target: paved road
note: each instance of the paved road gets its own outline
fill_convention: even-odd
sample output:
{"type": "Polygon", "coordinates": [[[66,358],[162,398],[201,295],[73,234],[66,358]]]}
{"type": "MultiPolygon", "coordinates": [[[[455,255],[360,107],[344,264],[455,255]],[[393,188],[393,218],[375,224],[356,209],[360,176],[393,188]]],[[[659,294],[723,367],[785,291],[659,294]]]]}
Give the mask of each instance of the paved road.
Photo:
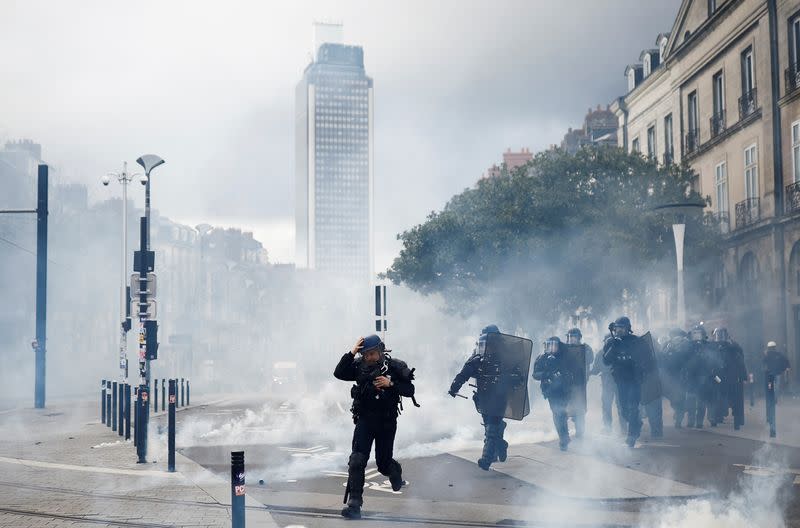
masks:
{"type": "MultiPolygon", "coordinates": [[[[508,463],[495,465],[490,472],[481,471],[473,461],[478,456],[474,445],[401,460],[409,486],[399,493],[392,492],[385,478],[372,465],[368,466],[364,514],[376,526],[486,526],[521,523],[545,526],[625,526],[654,525],[666,518],[673,525],[705,524],[710,517],[733,522],[739,514],[747,524],[773,526],[785,511],[790,525],[800,525],[799,486],[794,483],[800,472],[800,448],[754,439],[762,428],[755,420],[736,437],[728,424],[716,430],[678,430],[667,427],[664,438],[649,442],[646,433],[637,449],[627,449],[618,437],[595,434],[571,444],[569,453],[561,453],[554,442],[512,444],[508,463]]],[[[338,517],[346,476],[347,449],[340,442],[326,442],[320,438],[299,439],[292,433],[293,419],[303,420],[287,403],[250,400],[213,408],[189,410],[182,419],[188,424],[204,419],[208,433],[180,452],[220,476],[229,475],[229,451],[244,448],[247,462],[248,495],[269,508],[279,525],[336,526],[346,522],[338,517]],[[283,414],[279,427],[264,415],[283,414]],[[215,432],[237,430],[239,435],[219,435],[215,432]]],[[[549,417],[541,411],[525,420],[535,426],[546,428],[549,417]]],[[[351,426],[334,409],[328,417],[348,431],[351,426]]]]}

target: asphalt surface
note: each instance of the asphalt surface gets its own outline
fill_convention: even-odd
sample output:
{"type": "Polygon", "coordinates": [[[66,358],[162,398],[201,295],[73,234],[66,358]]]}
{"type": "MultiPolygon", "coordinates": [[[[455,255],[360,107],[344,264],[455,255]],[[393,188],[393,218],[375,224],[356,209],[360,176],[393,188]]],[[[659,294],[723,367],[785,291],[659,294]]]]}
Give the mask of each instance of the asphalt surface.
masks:
{"type": "MultiPolygon", "coordinates": [[[[571,444],[569,461],[559,468],[541,466],[541,477],[531,483],[503,473],[503,464],[496,464],[490,472],[481,471],[474,462],[449,452],[401,460],[408,486],[398,493],[392,492],[385,477],[378,473],[372,461],[367,469],[364,516],[371,526],[513,526],[628,526],[653,525],[675,513],[679,519],[691,501],[707,501],[713,515],[742,510],[742,516],[763,508],[768,514],[782,511],[789,526],[800,526],[800,485],[794,483],[800,472],[800,449],[730,435],[731,424],[721,424],[718,429],[676,429],[665,425],[665,437],[649,441],[646,430],[635,450],[625,448],[620,437],[595,433],[571,444]],[[687,498],[653,497],[612,500],[565,498],[548,485],[548,479],[555,483],[567,473],[581,477],[581,461],[589,458],[647,475],[702,488],[705,494],[687,498]]],[[[279,442],[282,433],[249,418],[248,430],[265,433],[271,441],[254,441],[252,435],[240,434],[243,443],[221,442],[213,434],[197,440],[191,447],[179,447],[180,452],[226,480],[230,474],[230,451],[242,449],[246,452],[248,495],[269,509],[279,526],[342,526],[348,522],[339,517],[344,489],[348,453],[318,438],[292,443],[279,442]]],[[[263,407],[266,400],[251,400],[186,411],[179,419],[187,423],[200,418],[211,423],[212,430],[228,428],[248,413],[248,409],[263,407]]],[[[290,428],[294,409],[277,401],[266,404],[276,412],[286,414],[290,428]]],[[[692,526],[704,521],[689,514],[678,524],[692,526]]],[[[552,450],[558,460],[556,441],[539,444],[552,450]]],[[[534,419],[546,421],[550,418],[540,411],[534,419]]],[[[665,405],[665,423],[672,417],[665,405]]],[[[751,433],[761,425],[749,423],[751,433]]],[[[516,456],[513,443],[508,454],[516,456]]]]}

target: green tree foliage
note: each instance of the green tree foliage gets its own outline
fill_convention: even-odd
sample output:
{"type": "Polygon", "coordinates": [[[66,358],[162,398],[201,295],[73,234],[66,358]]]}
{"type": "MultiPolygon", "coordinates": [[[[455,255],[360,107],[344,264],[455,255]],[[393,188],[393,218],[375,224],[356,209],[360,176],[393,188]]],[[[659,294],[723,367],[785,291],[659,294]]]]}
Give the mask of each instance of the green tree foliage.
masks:
{"type": "MultiPolygon", "coordinates": [[[[442,294],[450,310],[463,314],[493,314],[496,319],[512,326],[532,320],[551,323],[580,306],[592,306],[596,314],[619,304],[623,289],[635,298],[645,293],[654,282],[674,283],[675,251],[671,228],[676,210],[653,210],[661,204],[680,202],[703,202],[703,198],[690,187],[696,175],[687,167],[663,166],[617,148],[586,148],[574,155],[557,150],[538,154],[529,164],[501,177],[480,180],[477,185],[453,197],[440,212],[432,212],[424,222],[397,236],[404,246],[385,275],[394,283],[402,283],[423,294],[442,294]]],[[[686,283],[703,285],[706,271],[719,255],[721,244],[719,230],[705,219],[699,207],[686,214],[686,269],[697,271],[686,283]]]]}

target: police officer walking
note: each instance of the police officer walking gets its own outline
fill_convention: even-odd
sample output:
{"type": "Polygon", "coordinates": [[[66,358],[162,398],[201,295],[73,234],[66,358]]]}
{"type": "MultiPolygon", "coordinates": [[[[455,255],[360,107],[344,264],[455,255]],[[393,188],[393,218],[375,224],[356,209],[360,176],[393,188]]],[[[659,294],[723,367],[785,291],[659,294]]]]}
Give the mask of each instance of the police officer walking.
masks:
{"type": "Polygon", "coordinates": [[[723,366],[722,373],[722,387],[720,419],[726,417],[730,408],[733,416],[735,430],[739,430],[744,423],[744,383],[747,379],[747,371],[742,348],[730,338],[727,328],[721,327],[714,329],[712,336],[714,343],[718,346],[723,366]]]}
{"type": "Polygon", "coordinates": [[[587,387],[589,373],[592,367],[594,356],[592,348],[587,344],[582,342],[582,332],[576,327],[569,330],[566,335],[566,344],[569,349],[574,349],[575,355],[572,359],[581,363],[573,366],[575,367],[575,389],[572,393],[568,406],[568,416],[572,418],[575,424],[575,438],[582,438],[584,434],[587,409],[586,391],[587,387]]]}
{"type": "Polygon", "coordinates": [[[572,396],[575,380],[573,371],[564,345],[556,335],[547,339],[544,344],[544,352],[535,360],[533,378],[541,382],[541,390],[543,395],[548,401],[552,412],[554,424],[559,437],[559,446],[562,451],[566,451],[570,441],[568,427],[568,405],[572,396]]]}
{"type": "Polygon", "coordinates": [[[391,357],[378,335],[370,335],[359,340],[350,352],[344,354],[335,368],[334,376],[340,380],[356,382],[351,390],[353,419],[355,424],[352,443],[352,451],[348,464],[348,479],[345,500],[346,507],[340,512],[344,518],[361,518],[365,472],[373,441],[375,442],[375,457],[378,471],[388,477],[394,491],[399,491],[404,484],[401,465],[392,457],[401,396],[414,398],[413,371],[403,362],[391,357]]]}
{"type": "Polygon", "coordinates": [[[774,341],[770,341],[767,345],[762,362],[765,385],[765,395],[767,419],[770,429],[770,438],[776,438],[776,379],[789,369],[790,365],[786,356],[777,350],[777,345],[774,341]]]}
{"type": "Polygon", "coordinates": [[[643,374],[642,367],[638,360],[641,354],[639,338],[632,334],[630,319],[624,316],[619,318],[609,325],[612,338],[604,343],[603,362],[611,368],[613,377],[617,387],[617,394],[622,413],[628,424],[626,444],[633,448],[640,434],[642,423],[639,411],[643,374]]]}
{"type": "Polygon", "coordinates": [[[669,338],[662,349],[660,361],[663,388],[673,410],[675,428],[681,428],[686,410],[686,367],[692,351],[690,342],[685,332],[677,327],[669,331],[669,338]]]}
{"type": "Polygon", "coordinates": [[[705,420],[707,409],[712,426],[716,424],[711,407],[714,391],[712,375],[714,368],[712,351],[705,328],[701,325],[695,325],[690,332],[690,336],[692,344],[692,352],[687,365],[687,390],[686,403],[688,416],[687,427],[702,428],[705,420]]]}
{"type": "MultiPolygon", "coordinates": [[[[605,433],[610,433],[612,426],[612,408],[616,399],[617,415],[620,422],[620,429],[624,435],[627,431],[627,427],[616,391],[616,384],[613,378],[610,366],[604,362],[602,353],[598,353],[594,358],[593,364],[589,374],[592,375],[599,375],[601,380],[601,406],[603,426],[602,431],[605,433]]],[[[604,343],[613,337],[609,334],[604,338],[604,343]]]]}
{"type": "MultiPolygon", "coordinates": [[[[503,415],[492,415],[485,413],[481,413],[485,434],[482,454],[477,463],[481,469],[488,470],[491,464],[496,461],[504,462],[507,458],[508,443],[503,438],[506,423],[503,419],[503,415]]],[[[476,348],[452,382],[448,394],[455,398],[463,384],[471,378],[477,378],[481,373],[485,356],[485,348],[488,334],[499,333],[497,325],[492,324],[483,328],[476,344],[476,348]]],[[[480,396],[476,390],[473,399],[477,409],[480,413],[480,396]]]]}

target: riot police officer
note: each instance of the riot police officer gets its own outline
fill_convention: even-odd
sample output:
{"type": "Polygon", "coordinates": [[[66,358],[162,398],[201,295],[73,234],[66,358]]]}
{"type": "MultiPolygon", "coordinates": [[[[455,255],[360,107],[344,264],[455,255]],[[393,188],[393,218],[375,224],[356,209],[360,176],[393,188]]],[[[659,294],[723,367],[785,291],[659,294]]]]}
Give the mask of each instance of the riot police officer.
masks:
{"type": "Polygon", "coordinates": [[[735,430],[739,430],[744,423],[744,382],[748,379],[743,350],[737,343],[731,340],[728,330],[724,327],[717,327],[712,333],[713,341],[718,347],[723,366],[720,408],[718,418],[724,418],[728,413],[728,409],[732,410],[735,430]]]}
{"type": "Polygon", "coordinates": [[[686,379],[685,370],[692,351],[691,344],[686,333],[677,327],[669,331],[669,338],[662,349],[660,361],[663,388],[673,410],[675,428],[681,428],[686,409],[686,379]]]}
{"type": "Polygon", "coordinates": [[[340,380],[356,382],[351,389],[353,400],[352,414],[355,425],[352,443],[352,452],[349,458],[347,490],[345,494],[346,507],[340,513],[347,518],[360,518],[366,467],[372,446],[375,441],[375,457],[378,471],[389,478],[393,491],[399,491],[404,484],[401,465],[393,458],[393,447],[397,426],[398,407],[402,396],[414,398],[413,372],[405,363],[390,356],[381,339],[376,335],[370,335],[359,340],[350,352],[344,354],[335,368],[334,376],[340,380]]]}
{"type": "Polygon", "coordinates": [[[575,366],[575,389],[572,393],[568,407],[568,416],[572,418],[575,424],[575,438],[582,438],[585,430],[585,421],[587,410],[586,391],[588,380],[588,376],[592,366],[594,355],[592,348],[587,344],[582,342],[582,332],[578,327],[569,329],[566,335],[566,346],[575,354],[571,359],[576,362],[575,366]]]}
{"type": "MultiPolygon", "coordinates": [[[[485,432],[483,449],[481,456],[477,462],[481,469],[488,470],[492,463],[496,461],[504,462],[507,458],[508,443],[503,438],[506,423],[501,415],[497,416],[481,413],[485,432]]],[[[487,326],[482,330],[474,351],[452,382],[448,394],[455,398],[463,384],[470,378],[477,378],[480,374],[485,357],[484,353],[488,334],[500,332],[496,325],[492,324],[487,326]]],[[[473,397],[477,409],[480,413],[480,394],[476,391],[473,397]]]]}
{"type": "MultiPolygon", "coordinates": [[[[595,357],[589,375],[599,375],[601,380],[601,405],[603,428],[603,433],[610,433],[613,419],[612,409],[616,400],[617,414],[620,424],[620,431],[626,435],[627,427],[616,391],[616,384],[613,378],[610,366],[604,362],[602,353],[598,353],[595,357]]],[[[604,343],[613,337],[609,333],[604,339],[604,343]]]]}
{"type": "Polygon", "coordinates": [[[707,414],[711,426],[717,426],[717,414],[713,406],[718,387],[722,380],[719,374],[722,368],[719,352],[708,340],[708,335],[703,325],[695,325],[690,332],[692,344],[692,352],[687,367],[687,406],[688,418],[687,423],[688,427],[702,428],[707,414]]]}
{"type": "Polygon", "coordinates": [[[608,326],[613,337],[605,342],[603,353],[603,362],[611,367],[613,377],[617,387],[617,394],[623,415],[628,424],[626,444],[632,448],[640,435],[642,423],[639,411],[643,374],[643,370],[640,361],[641,352],[639,339],[632,332],[630,320],[627,316],[621,316],[608,326]]]}
{"type": "Polygon", "coordinates": [[[777,345],[774,341],[770,341],[767,345],[762,362],[763,372],[765,387],[765,396],[767,419],[770,429],[770,438],[776,438],[776,379],[789,369],[790,365],[786,356],[777,350],[777,345]]]}
{"type": "Polygon", "coordinates": [[[543,395],[548,401],[552,412],[554,424],[559,437],[559,448],[565,452],[570,441],[568,427],[568,414],[567,409],[571,399],[575,382],[573,367],[570,362],[564,345],[556,335],[547,339],[544,344],[544,352],[535,360],[533,378],[541,382],[541,390],[543,395]]]}

